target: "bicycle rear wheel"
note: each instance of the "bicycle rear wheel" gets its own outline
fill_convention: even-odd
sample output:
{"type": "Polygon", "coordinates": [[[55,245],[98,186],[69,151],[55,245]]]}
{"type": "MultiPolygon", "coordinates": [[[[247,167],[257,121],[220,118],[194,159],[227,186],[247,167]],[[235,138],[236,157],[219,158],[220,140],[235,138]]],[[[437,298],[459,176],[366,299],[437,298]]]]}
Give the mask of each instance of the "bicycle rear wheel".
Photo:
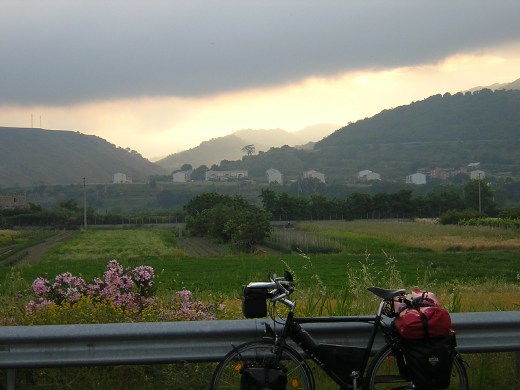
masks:
{"type": "Polygon", "coordinates": [[[258,368],[283,369],[287,377],[287,389],[295,389],[310,390],[314,389],[314,380],[311,371],[301,356],[295,350],[288,346],[283,347],[282,358],[278,367],[273,367],[274,356],[274,342],[266,340],[264,341],[256,341],[243,344],[235,348],[229,353],[224,358],[217,367],[214,373],[211,384],[211,389],[240,389],[243,382],[243,376],[246,368],[258,368]]]}
{"type": "MultiPolygon", "coordinates": [[[[367,374],[366,383],[364,387],[366,390],[385,389],[415,389],[413,383],[400,374],[397,361],[390,346],[388,345],[376,354],[370,366],[367,374]]],[[[460,390],[469,390],[467,375],[462,359],[457,355],[453,362],[450,385],[447,389],[460,390]]]]}

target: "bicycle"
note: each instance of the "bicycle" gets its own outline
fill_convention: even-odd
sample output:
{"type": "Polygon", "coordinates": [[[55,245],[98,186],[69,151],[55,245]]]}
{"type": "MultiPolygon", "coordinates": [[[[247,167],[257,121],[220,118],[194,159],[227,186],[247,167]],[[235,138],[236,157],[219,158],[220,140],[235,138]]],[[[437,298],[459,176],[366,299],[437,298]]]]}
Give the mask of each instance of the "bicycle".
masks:
{"type": "MultiPolygon", "coordinates": [[[[283,278],[270,273],[268,282],[252,282],[245,286],[243,308],[246,318],[258,318],[267,316],[267,301],[271,302],[269,313],[274,325],[282,324],[281,331],[277,332],[269,323],[265,323],[265,336],[262,340],[248,342],[232,348],[215,369],[211,384],[211,389],[303,389],[308,390],[315,389],[314,375],[304,357],[311,359],[342,389],[416,389],[420,388],[413,383],[403,350],[402,340],[393,327],[387,320],[396,317],[394,302],[407,302],[405,289],[392,290],[373,287],[367,289],[382,299],[377,313],[371,316],[319,317],[294,317],[296,303],[288,298],[295,291],[292,275],[286,271],[283,278]],[[328,344],[316,341],[300,324],[320,322],[369,323],[372,327],[367,344],[361,347],[356,346],[328,344]],[[375,339],[380,330],[384,337],[385,345],[370,359],[375,339]],[[285,321],[276,317],[275,303],[281,303],[289,309],[285,321]],[[304,355],[287,343],[289,339],[295,342],[303,351],[304,355]]],[[[466,370],[462,359],[452,342],[450,346],[451,367],[449,389],[465,390],[469,388],[466,370]]]]}

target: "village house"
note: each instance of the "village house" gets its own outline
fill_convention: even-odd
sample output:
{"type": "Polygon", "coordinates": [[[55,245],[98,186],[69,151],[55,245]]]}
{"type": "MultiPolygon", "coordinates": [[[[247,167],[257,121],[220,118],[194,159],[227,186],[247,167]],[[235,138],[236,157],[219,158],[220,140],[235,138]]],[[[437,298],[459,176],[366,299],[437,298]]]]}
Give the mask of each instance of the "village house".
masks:
{"type": "Polygon", "coordinates": [[[28,203],[25,195],[0,195],[0,210],[24,210],[30,208],[28,203]]]}
{"type": "Polygon", "coordinates": [[[323,173],[313,170],[308,170],[303,173],[303,177],[304,179],[308,179],[313,178],[318,180],[323,183],[325,183],[325,176],[323,173]]]}
{"type": "Polygon", "coordinates": [[[480,180],[485,178],[485,172],[477,169],[478,170],[473,170],[469,173],[471,181],[472,180],[480,180]]]}
{"type": "Polygon", "coordinates": [[[271,168],[266,171],[266,178],[268,183],[271,184],[276,184],[283,185],[283,174],[279,171],[277,169],[271,168]]]}
{"type": "Polygon", "coordinates": [[[245,170],[222,171],[208,170],[205,174],[205,181],[225,181],[230,180],[243,179],[248,177],[248,172],[249,171],[245,170]]]}
{"type": "Polygon", "coordinates": [[[115,173],[113,179],[113,183],[115,184],[119,184],[132,183],[132,179],[127,177],[127,175],[123,173],[115,173]]]}
{"type": "Polygon", "coordinates": [[[360,180],[365,182],[377,180],[381,180],[381,175],[378,173],[368,170],[363,170],[359,172],[358,171],[357,178],[360,180]]]}
{"type": "Polygon", "coordinates": [[[409,175],[406,178],[406,183],[420,185],[426,184],[426,176],[424,173],[416,172],[416,173],[409,175]]]}

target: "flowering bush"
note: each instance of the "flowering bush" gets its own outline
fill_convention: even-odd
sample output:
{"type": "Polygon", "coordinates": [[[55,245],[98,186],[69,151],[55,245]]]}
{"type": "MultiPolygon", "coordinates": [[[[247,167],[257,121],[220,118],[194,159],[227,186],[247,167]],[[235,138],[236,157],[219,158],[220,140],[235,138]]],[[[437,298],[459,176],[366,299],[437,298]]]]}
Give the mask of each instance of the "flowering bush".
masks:
{"type": "Polygon", "coordinates": [[[110,260],[102,278],[97,277],[87,283],[83,278],[67,273],[58,274],[52,283],[44,277],[37,277],[32,284],[32,289],[37,298],[26,305],[29,324],[90,323],[142,321],[212,320],[217,318],[217,314],[225,314],[226,308],[221,302],[213,304],[205,304],[201,301],[193,300],[191,291],[185,289],[176,293],[168,300],[160,300],[153,296],[155,272],[151,266],[142,266],[126,269],[115,260],[110,260]]]}
{"type": "Polygon", "coordinates": [[[170,321],[187,320],[191,321],[196,320],[215,320],[217,312],[225,312],[225,307],[221,304],[217,305],[209,304],[205,304],[200,301],[193,301],[191,291],[187,290],[183,290],[177,292],[171,299],[169,302],[165,302],[159,309],[159,321],[170,321]]]}
{"type": "Polygon", "coordinates": [[[94,278],[89,284],[81,277],[75,276],[68,272],[57,275],[53,283],[42,277],[36,278],[32,285],[32,289],[37,297],[36,301],[30,301],[26,308],[29,313],[41,307],[47,307],[52,304],[61,305],[65,303],[74,304],[83,296],[89,296],[95,300],[111,302],[116,307],[131,311],[140,311],[146,306],[153,303],[153,287],[154,271],[152,267],[147,266],[125,269],[115,260],[110,260],[102,279],[94,278]]]}

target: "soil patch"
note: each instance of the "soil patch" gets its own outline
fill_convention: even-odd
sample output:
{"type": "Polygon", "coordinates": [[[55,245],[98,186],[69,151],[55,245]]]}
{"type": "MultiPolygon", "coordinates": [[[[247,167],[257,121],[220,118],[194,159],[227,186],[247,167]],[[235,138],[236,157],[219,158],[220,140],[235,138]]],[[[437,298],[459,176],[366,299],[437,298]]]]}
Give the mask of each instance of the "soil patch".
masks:
{"type": "Polygon", "coordinates": [[[66,241],[79,234],[79,231],[59,231],[45,239],[45,241],[39,243],[15,253],[2,261],[2,264],[11,266],[21,264],[27,264],[38,260],[53,247],[61,243],[66,241]]]}

